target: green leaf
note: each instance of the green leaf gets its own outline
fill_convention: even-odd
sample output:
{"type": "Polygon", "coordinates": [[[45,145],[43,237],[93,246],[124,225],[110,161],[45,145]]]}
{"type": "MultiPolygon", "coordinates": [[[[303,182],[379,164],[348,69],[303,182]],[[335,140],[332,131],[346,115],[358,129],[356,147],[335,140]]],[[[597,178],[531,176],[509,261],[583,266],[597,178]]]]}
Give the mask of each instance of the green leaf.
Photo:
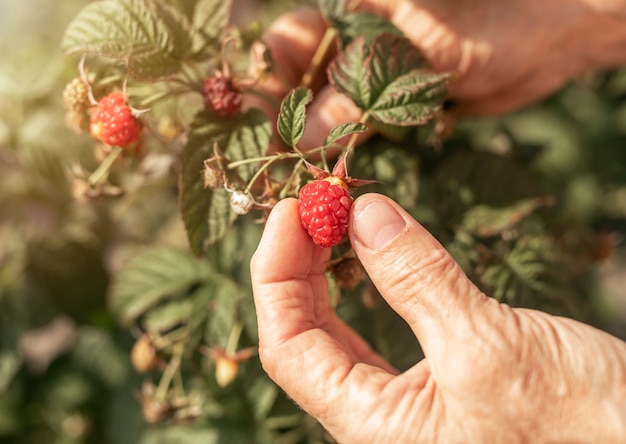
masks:
{"type": "Polygon", "coordinates": [[[324,146],[328,146],[336,142],[347,135],[363,133],[371,130],[363,123],[356,122],[354,123],[349,123],[341,124],[331,129],[329,133],[324,142],[324,146]]]}
{"type": "Polygon", "coordinates": [[[82,368],[86,372],[104,383],[110,387],[116,387],[123,383],[126,379],[129,372],[129,368],[127,358],[124,354],[118,347],[113,338],[107,330],[87,326],[83,326],[78,330],[76,335],[77,341],[71,353],[72,360],[82,368]]]}
{"type": "Polygon", "coordinates": [[[142,78],[155,79],[176,73],[180,68],[180,62],[187,54],[191,46],[191,28],[184,14],[171,5],[161,3],[156,0],[104,0],[89,4],[81,10],[67,28],[61,45],[66,53],[93,53],[124,61],[128,64],[129,69],[142,78]]]}
{"type": "Polygon", "coordinates": [[[213,295],[211,307],[209,325],[206,334],[206,342],[210,345],[217,345],[225,347],[232,328],[235,324],[237,320],[238,292],[235,283],[228,279],[224,278],[219,282],[214,283],[213,288],[213,295]]]}
{"type": "Polygon", "coordinates": [[[344,51],[339,54],[333,62],[329,65],[328,74],[330,83],[340,92],[350,97],[358,107],[366,111],[370,106],[372,102],[371,97],[371,87],[369,84],[368,60],[369,52],[369,47],[364,37],[358,37],[344,51]]]}
{"type": "Polygon", "coordinates": [[[406,209],[411,209],[415,207],[418,198],[420,181],[420,173],[418,161],[414,155],[381,138],[376,141],[369,142],[367,150],[357,150],[350,162],[350,176],[355,177],[363,177],[381,182],[369,185],[361,188],[362,192],[382,192],[395,200],[406,209]]]}
{"type": "Polygon", "coordinates": [[[237,215],[231,208],[230,197],[227,191],[222,189],[211,191],[196,186],[192,187],[184,186],[181,201],[183,216],[191,249],[197,254],[202,254],[212,245],[223,237],[236,219],[237,215]]]}
{"type": "Polygon", "coordinates": [[[306,110],[306,105],[311,102],[313,98],[313,94],[311,90],[307,88],[295,88],[284,99],[281,104],[277,125],[278,131],[285,143],[291,147],[295,147],[302,136],[305,128],[306,110]]]}
{"type": "Polygon", "coordinates": [[[248,383],[247,397],[252,408],[255,419],[259,422],[261,422],[267,418],[275,402],[278,395],[278,388],[268,377],[264,372],[260,372],[255,375],[254,380],[248,383]]]}
{"type": "Polygon", "coordinates": [[[455,229],[461,224],[468,210],[477,205],[486,205],[490,207],[502,207],[511,206],[524,199],[532,199],[545,197],[547,191],[544,180],[535,172],[525,167],[513,158],[509,156],[502,156],[482,151],[462,151],[447,157],[440,164],[432,178],[429,188],[431,192],[432,205],[439,221],[448,228],[455,229]]]}
{"type": "Polygon", "coordinates": [[[499,235],[513,227],[536,211],[538,208],[553,204],[553,199],[549,198],[539,197],[540,198],[524,199],[519,201],[510,206],[502,207],[495,207],[487,205],[477,205],[469,209],[465,214],[461,223],[461,228],[475,235],[485,237],[499,235]]]}
{"type": "Polygon", "coordinates": [[[195,347],[203,340],[207,329],[206,325],[211,312],[215,295],[215,287],[221,279],[217,277],[209,282],[195,290],[189,297],[192,302],[190,317],[188,321],[189,339],[186,345],[190,349],[195,347]]]}
{"type": "Polygon", "coordinates": [[[18,372],[22,365],[22,361],[18,354],[7,350],[0,351],[0,394],[4,394],[14,377],[18,372]]]}
{"type": "Polygon", "coordinates": [[[327,19],[331,19],[342,15],[345,9],[346,4],[346,0],[318,0],[318,7],[321,12],[327,19]]]}
{"type": "Polygon", "coordinates": [[[360,37],[364,38],[367,45],[370,45],[378,35],[385,34],[393,34],[401,36],[402,32],[397,27],[387,20],[379,15],[370,13],[359,12],[343,14],[339,13],[329,16],[333,26],[339,33],[341,43],[344,48],[352,42],[355,38],[360,37]]]}
{"type": "MultiPolygon", "coordinates": [[[[231,209],[229,193],[225,190],[212,190],[204,188],[201,174],[204,160],[212,156],[215,142],[230,161],[242,160],[262,156],[269,146],[271,135],[271,126],[268,119],[261,111],[253,109],[236,118],[221,118],[204,113],[200,113],[191,125],[188,142],[183,153],[182,170],[180,185],[180,205],[191,248],[197,254],[203,254],[212,245],[223,237],[236,219],[236,213],[231,209]]],[[[240,167],[237,171],[243,180],[249,180],[259,166],[254,163],[240,167]]]]}
{"type": "Polygon", "coordinates": [[[194,45],[193,43],[194,52],[212,50],[216,48],[219,50],[222,35],[226,27],[229,24],[233,0],[198,0],[195,6],[193,18],[193,24],[195,32],[194,45]]]}
{"type": "Polygon", "coordinates": [[[567,295],[568,285],[568,278],[562,249],[550,237],[539,235],[527,235],[520,238],[511,245],[505,242],[498,243],[491,251],[491,260],[477,269],[481,283],[487,287],[486,289],[491,296],[499,300],[515,306],[532,306],[539,301],[558,301],[562,307],[562,296],[567,295]]]}
{"type": "Polygon", "coordinates": [[[212,270],[208,263],[194,257],[187,252],[167,247],[158,247],[146,251],[132,259],[128,265],[117,275],[113,283],[110,295],[110,302],[112,310],[119,319],[126,325],[130,324],[152,307],[161,301],[171,297],[179,292],[188,290],[192,286],[210,279],[212,270]]]}
{"type": "Polygon", "coordinates": [[[448,74],[440,74],[422,70],[414,70],[390,82],[369,110],[371,117],[386,124],[402,126],[409,126],[423,124],[430,120],[436,112],[440,110],[447,93],[447,83],[450,77],[448,74]]]}
{"type": "MultiPolygon", "coordinates": [[[[240,116],[240,119],[231,134],[227,145],[223,149],[226,156],[230,161],[237,161],[256,158],[265,155],[269,147],[272,135],[272,127],[271,123],[267,117],[262,111],[255,109],[251,109],[247,113],[240,116]]],[[[258,168],[258,163],[250,163],[237,168],[238,175],[245,181],[250,180],[258,168]]]]}
{"type": "Polygon", "coordinates": [[[157,332],[164,333],[179,325],[187,323],[193,311],[193,305],[190,298],[170,301],[162,305],[149,310],[146,314],[143,320],[143,325],[145,330],[151,332],[157,332]]]}
{"type": "Polygon", "coordinates": [[[448,74],[438,74],[424,68],[426,63],[421,54],[407,38],[394,34],[384,34],[376,37],[372,45],[368,46],[364,37],[356,38],[329,66],[329,80],[339,91],[347,95],[365,112],[369,113],[370,117],[385,124],[404,126],[418,125],[426,122],[440,109],[447,92],[448,74]]]}

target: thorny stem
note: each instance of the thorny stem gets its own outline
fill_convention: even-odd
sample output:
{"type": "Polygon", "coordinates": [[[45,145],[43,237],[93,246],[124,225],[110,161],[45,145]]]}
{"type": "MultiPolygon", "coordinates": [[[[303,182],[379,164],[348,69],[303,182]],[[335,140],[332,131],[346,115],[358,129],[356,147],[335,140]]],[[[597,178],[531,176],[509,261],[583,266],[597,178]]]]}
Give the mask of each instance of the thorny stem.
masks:
{"type": "Polygon", "coordinates": [[[277,109],[280,108],[281,102],[278,98],[262,91],[252,88],[248,88],[243,91],[243,94],[248,94],[256,96],[260,98],[268,103],[277,109]]]}
{"type": "Polygon", "coordinates": [[[188,330],[183,328],[179,328],[163,336],[158,336],[155,340],[155,346],[160,349],[166,348],[178,342],[183,341],[187,338],[189,334],[188,330]]]}
{"type": "Polygon", "coordinates": [[[79,63],[78,68],[79,74],[81,79],[87,86],[87,90],[88,98],[89,102],[93,105],[98,104],[93,94],[93,92],[86,69],[85,68],[85,63],[86,57],[84,54],[79,63]]]}
{"type": "MultiPolygon", "coordinates": [[[[348,156],[351,152],[356,144],[359,134],[357,133],[353,133],[355,134],[352,134],[348,142],[345,153],[345,156],[348,156]]],[[[365,111],[367,112],[364,112],[359,120],[359,123],[366,124],[366,123],[370,116],[369,112],[365,111]]]]}
{"type": "Polygon", "coordinates": [[[109,172],[112,165],[122,152],[124,150],[118,146],[114,146],[107,156],[92,174],[89,176],[88,181],[89,186],[94,187],[102,183],[102,182],[107,176],[109,172]]]}
{"type": "MultiPolygon", "coordinates": [[[[285,159],[302,158],[302,154],[299,150],[298,152],[292,152],[280,153],[272,155],[250,158],[243,159],[229,163],[227,166],[228,169],[233,169],[245,165],[252,163],[256,163],[266,161],[283,160],[285,159]]],[[[307,151],[307,154],[313,154],[321,152],[325,148],[319,147],[307,151]]]]}
{"type": "Polygon", "coordinates": [[[138,105],[142,107],[148,107],[151,105],[164,98],[169,97],[187,94],[188,93],[192,93],[193,91],[186,89],[180,89],[176,90],[171,90],[158,92],[151,95],[143,99],[138,105]]]}
{"type": "Polygon", "coordinates": [[[300,85],[304,87],[309,87],[317,75],[321,67],[321,65],[329,50],[337,34],[337,30],[335,28],[329,27],[326,31],[321,42],[316,51],[307,70],[304,74],[301,80],[300,85]]]}
{"type": "Polygon", "coordinates": [[[276,161],[280,159],[280,157],[276,156],[266,162],[262,165],[260,167],[249,181],[244,192],[249,192],[251,188],[256,181],[268,168],[268,167],[276,161]]]}
{"type": "Polygon", "coordinates": [[[184,349],[183,344],[179,343],[175,348],[172,357],[165,370],[160,381],[155,394],[155,398],[160,401],[164,402],[166,398],[167,391],[175,375],[178,371],[180,367],[182,356],[184,349]]]}
{"type": "Polygon", "coordinates": [[[281,190],[279,194],[279,198],[281,199],[285,198],[290,188],[292,183],[298,172],[304,162],[304,158],[301,158],[294,167],[290,176],[281,190]]]}

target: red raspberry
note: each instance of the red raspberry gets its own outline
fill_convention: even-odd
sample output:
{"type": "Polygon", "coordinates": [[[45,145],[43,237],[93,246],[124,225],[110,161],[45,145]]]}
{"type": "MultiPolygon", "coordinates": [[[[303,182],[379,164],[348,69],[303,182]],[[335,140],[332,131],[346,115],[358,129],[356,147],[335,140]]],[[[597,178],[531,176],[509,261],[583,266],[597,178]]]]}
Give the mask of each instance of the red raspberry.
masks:
{"type": "Polygon", "coordinates": [[[338,244],[346,234],[348,224],[349,212],[352,202],[352,198],[347,190],[348,186],[340,177],[330,176],[324,179],[314,181],[304,186],[300,191],[298,199],[298,210],[303,227],[312,238],[314,243],[322,247],[331,247],[338,244]]]}
{"type": "Polygon", "coordinates": [[[240,91],[235,88],[232,82],[228,77],[221,75],[209,77],[205,80],[202,92],[204,99],[205,108],[209,111],[223,117],[233,117],[240,111],[242,103],[242,95],[240,91]]]}
{"type": "Polygon", "coordinates": [[[127,102],[126,96],[119,92],[113,92],[102,98],[97,104],[92,107],[90,117],[90,129],[91,135],[108,145],[117,146],[124,148],[130,144],[138,140],[143,129],[141,122],[134,116],[132,111],[127,102]]]}

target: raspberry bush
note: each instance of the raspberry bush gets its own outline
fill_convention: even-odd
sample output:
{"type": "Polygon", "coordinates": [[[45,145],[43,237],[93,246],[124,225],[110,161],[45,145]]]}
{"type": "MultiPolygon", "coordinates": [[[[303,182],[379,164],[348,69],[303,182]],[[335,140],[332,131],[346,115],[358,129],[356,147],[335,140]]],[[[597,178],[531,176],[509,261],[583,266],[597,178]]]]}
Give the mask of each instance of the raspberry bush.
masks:
{"type": "MultiPolygon", "coordinates": [[[[315,63],[285,97],[269,98],[258,91],[268,74],[277,72],[262,38],[263,28],[293,4],[281,1],[181,0],[71,0],[67,10],[50,6],[45,18],[66,14],[55,38],[41,38],[61,45],[64,60],[49,46],[40,51],[16,47],[16,54],[42,54],[54,58],[29,74],[16,70],[23,57],[6,57],[16,73],[0,68],[0,265],[0,441],[36,443],[65,442],[234,442],[283,443],[328,442],[323,430],[292,403],[265,375],[256,356],[257,334],[248,269],[268,212],[282,198],[298,198],[304,227],[316,243],[333,251],[326,271],[336,311],[399,369],[408,368],[422,357],[413,352],[413,334],[376,293],[344,236],[351,199],[369,190],[389,195],[415,215],[448,248],[479,288],[508,304],[535,307],[601,324],[595,276],[604,275],[611,260],[619,262],[626,181],[623,165],[623,114],[626,85],[622,71],[607,72],[567,88],[539,105],[499,119],[454,120],[444,103],[451,73],[432,73],[421,55],[395,27],[378,17],[350,10],[353,1],[321,0],[316,3],[330,27],[315,63]],[[321,145],[304,152],[300,144],[321,76],[363,110],[362,120],[333,127],[321,145]],[[276,110],[277,119],[247,105],[251,96],[276,110]]],[[[1,8],[19,8],[24,2],[7,2],[1,8]]],[[[612,317],[617,333],[624,324],[612,317]]],[[[50,29],[41,17],[38,30],[50,29]]]]}

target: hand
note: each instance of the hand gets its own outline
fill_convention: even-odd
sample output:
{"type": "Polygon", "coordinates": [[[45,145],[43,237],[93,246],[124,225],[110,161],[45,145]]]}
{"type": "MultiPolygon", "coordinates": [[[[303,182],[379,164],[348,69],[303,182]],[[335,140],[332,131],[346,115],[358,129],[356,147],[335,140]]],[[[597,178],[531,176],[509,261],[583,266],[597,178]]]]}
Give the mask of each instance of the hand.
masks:
{"type": "Polygon", "coordinates": [[[354,201],[349,229],[350,241],[370,277],[390,306],[406,320],[419,340],[426,358],[402,374],[396,371],[334,313],[330,306],[328,287],[324,273],[330,250],[315,246],[301,227],[294,198],[280,201],[272,211],[251,265],[252,280],[259,327],[259,354],[265,370],[294,401],[319,421],[338,441],[347,443],[478,442],[619,442],[626,436],[626,343],[582,323],[533,310],[514,309],[484,295],[468,279],[444,248],[419,224],[394,202],[377,194],[367,194],[354,201]]]}
{"type": "MultiPolygon", "coordinates": [[[[550,0],[508,0],[502,1],[474,0],[461,3],[451,0],[361,0],[358,10],[376,13],[391,20],[419,48],[437,71],[459,73],[459,80],[451,85],[449,95],[456,104],[454,112],[458,114],[496,114],[510,111],[532,103],[553,92],[574,77],[591,70],[626,63],[626,17],[622,12],[626,6],[626,0],[550,0]]],[[[282,98],[290,87],[296,86],[307,69],[326,29],[326,24],[320,15],[311,9],[301,9],[277,19],[264,38],[284,79],[271,77],[259,86],[264,92],[282,98]]],[[[358,121],[361,113],[350,100],[327,85],[317,85],[319,89],[314,102],[309,107],[309,119],[301,147],[319,146],[333,126],[348,121],[358,121]]],[[[255,106],[261,106],[272,117],[278,112],[254,99],[255,106]]]]}

